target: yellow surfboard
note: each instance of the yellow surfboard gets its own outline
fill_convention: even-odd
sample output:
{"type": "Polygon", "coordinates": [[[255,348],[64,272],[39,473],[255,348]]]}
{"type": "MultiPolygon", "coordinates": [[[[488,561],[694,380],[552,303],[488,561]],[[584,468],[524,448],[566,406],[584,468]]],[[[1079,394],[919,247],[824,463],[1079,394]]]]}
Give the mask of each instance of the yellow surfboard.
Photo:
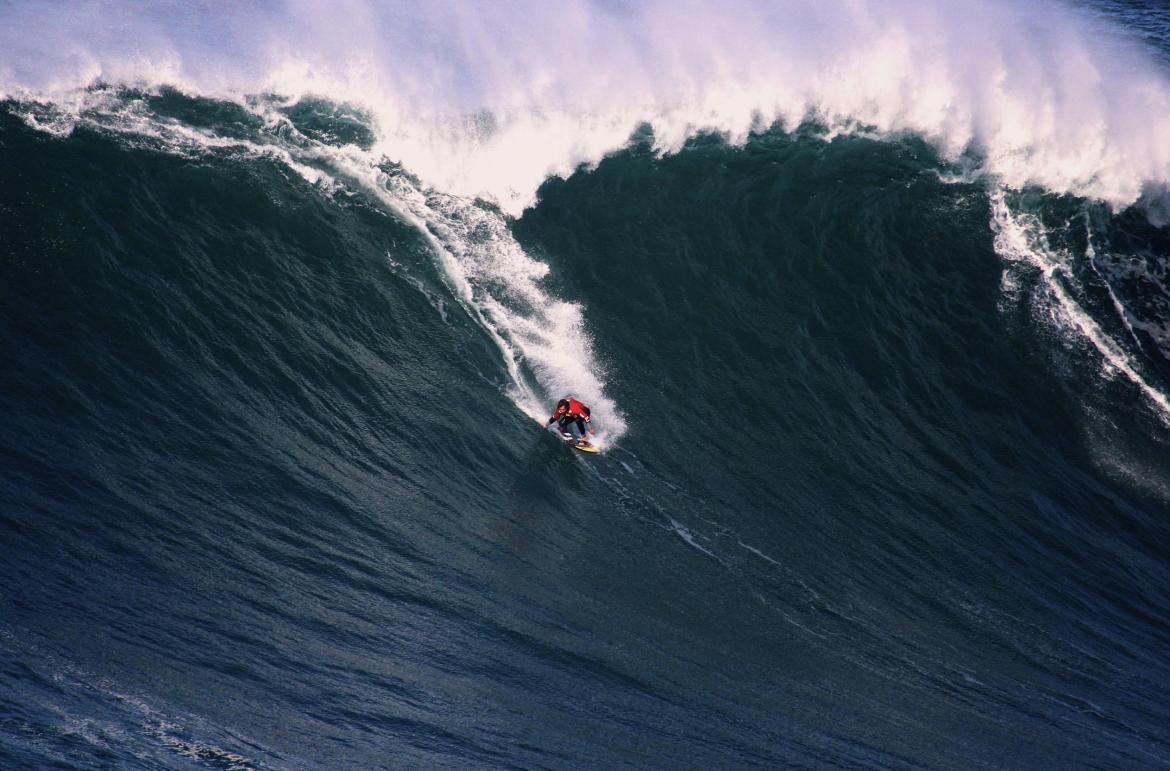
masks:
{"type": "Polygon", "coordinates": [[[584,438],[575,438],[574,435],[568,432],[562,432],[558,431],[558,434],[565,443],[583,452],[596,454],[600,452],[600,448],[590,443],[584,438]]]}

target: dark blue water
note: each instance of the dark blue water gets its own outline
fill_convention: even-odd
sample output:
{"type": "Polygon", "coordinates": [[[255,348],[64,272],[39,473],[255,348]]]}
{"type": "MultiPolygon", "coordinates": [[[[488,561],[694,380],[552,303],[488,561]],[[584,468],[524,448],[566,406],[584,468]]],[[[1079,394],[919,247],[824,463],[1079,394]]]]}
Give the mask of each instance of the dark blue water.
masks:
{"type": "Polygon", "coordinates": [[[652,152],[647,127],[596,167],[544,183],[536,206],[513,220],[489,203],[440,196],[388,159],[365,181],[337,148],[370,148],[373,134],[363,113],[322,100],[289,107],[277,128],[232,102],[100,86],[104,104],[63,135],[29,126],[47,107],[12,99],[0,111],[0,766],[11,768],[745,767],[750,766],[1125,768],[1170,766],[1170,464],[1167,270],[1170,238],[1143,213],[1034,189],[1001,191],[944,161],[920,138],[831,137],[818,125],[760,131],[740,147],[704,133],[670,156],[652,152]],[[585,388],[603,374],[610,433],[602,455],[574,454],[524,413],[530,397],[550,409],[560,394],[521,328],[535,296],[516,289],[505,267],[480,268],[481,255],[516,248],[549,266],[540,291],[580,304],[589,343],[578,362],[585,388]],[[138,109],[150,130],[123,121],[138,109]]]}

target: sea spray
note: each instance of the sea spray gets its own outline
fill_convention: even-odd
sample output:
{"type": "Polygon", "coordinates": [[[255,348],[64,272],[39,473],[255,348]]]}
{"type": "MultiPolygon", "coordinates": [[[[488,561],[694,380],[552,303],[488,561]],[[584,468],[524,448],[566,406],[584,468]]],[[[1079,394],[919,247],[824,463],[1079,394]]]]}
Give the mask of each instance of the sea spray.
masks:
{"type": "Polygon", "coordinates": [[[451,2],[397,7],[352,0],[340,12],[297,1],[260,10],[240,5],[211,14],[197,7],[150,8],[113,1],[82,6],[8,3],[0,11],[0,95],[21,99],[68,100],[95,83],[177,87],[194,94],[242,100],[271,92],[293,99],[312,94],[364,106],[377,119],[377,151],[402,163],[434,189],[463,196],[488,195],[512,215],[532,204],[539,184],[551,174],[564,175],[622,146],[637,126],[649,124],[659,151],[675,151],[699,131],[718,131],[739,144],[752,132],[776,123],[791,129],[810,117],[828,125],[922,134],[951,159],[973,149],[981,158],[981,170],[1016,188],[1030,183],[1126,206],[1170,179],[1170,88],[1166,74],[1139,42],[1087,13],[1055,2],[1017,3],[1001,0],[934,3],[915,0],[875,3],[834,0],[812,8],[801,2],[665,3],[656,0],[632,6],[578,0],[551,8],[529,1],[491,9],[451,2]]]}

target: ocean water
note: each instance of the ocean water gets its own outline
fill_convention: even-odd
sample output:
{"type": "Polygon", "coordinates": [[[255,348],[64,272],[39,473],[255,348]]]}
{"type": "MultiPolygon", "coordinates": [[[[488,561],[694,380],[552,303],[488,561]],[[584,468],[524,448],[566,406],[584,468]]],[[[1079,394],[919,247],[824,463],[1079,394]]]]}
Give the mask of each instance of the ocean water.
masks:
{"type": "Polygon", "coordinates": [[[1156,768],[1170,767],[1170,14],[1148,2],[762,2],[365,5],[9,2],[0,9],[0,768],[737,768],[741,767],[1156,768]],[[557,399],[570,392],[592,405],[601,455],[573,453],[542,425],[557,399]]]}

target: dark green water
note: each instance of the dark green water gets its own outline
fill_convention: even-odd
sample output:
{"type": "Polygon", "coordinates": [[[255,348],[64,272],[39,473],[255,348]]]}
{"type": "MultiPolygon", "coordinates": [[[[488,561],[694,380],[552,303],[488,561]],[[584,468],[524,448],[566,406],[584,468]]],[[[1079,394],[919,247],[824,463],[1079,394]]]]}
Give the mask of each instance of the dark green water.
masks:
{"type": "Polygon", "coordinates": [[[28,128],[15,101],[0,113],[0,709],[0,757],[6,767],[736,767],[740,766],[1153,767],[1169,764],[1170,532],[1167,528],[1166,368],[1155,326],[1164,322],[1165,235],[1139,216],[1033,190],[1000,194],[960,177],[919,140],[826,139],[816,127],[761,133],[739,148],[705,135],[666,158],[648,151],[642,136],[595,168],[543,184],[538,205],[513,221],[488,204],[441,197],[389,162],[364,181],[334,148],[371,141],[360,117],[320,102],[297,107],[278,131],[225,102],[121,91],[115,99],[143,104],[157,124],[193,127],[229,141],[188,146],[168,135],[115,129],[99,115],[62,138],[28,128]],[[553,403],[578,367],[582,389],[604,384],[605,453],[573,454],[524,413],[553,403]],[[552,349],[524,323],[555,325],[561,298],[580,305],[588,349],[552,349]],[[527,294],[511,267],[479,262],[515,249],[550,267],[527,294]],[[1033,237],[1030,262],[1002,245],[1011,227],[1033,237]]]}

